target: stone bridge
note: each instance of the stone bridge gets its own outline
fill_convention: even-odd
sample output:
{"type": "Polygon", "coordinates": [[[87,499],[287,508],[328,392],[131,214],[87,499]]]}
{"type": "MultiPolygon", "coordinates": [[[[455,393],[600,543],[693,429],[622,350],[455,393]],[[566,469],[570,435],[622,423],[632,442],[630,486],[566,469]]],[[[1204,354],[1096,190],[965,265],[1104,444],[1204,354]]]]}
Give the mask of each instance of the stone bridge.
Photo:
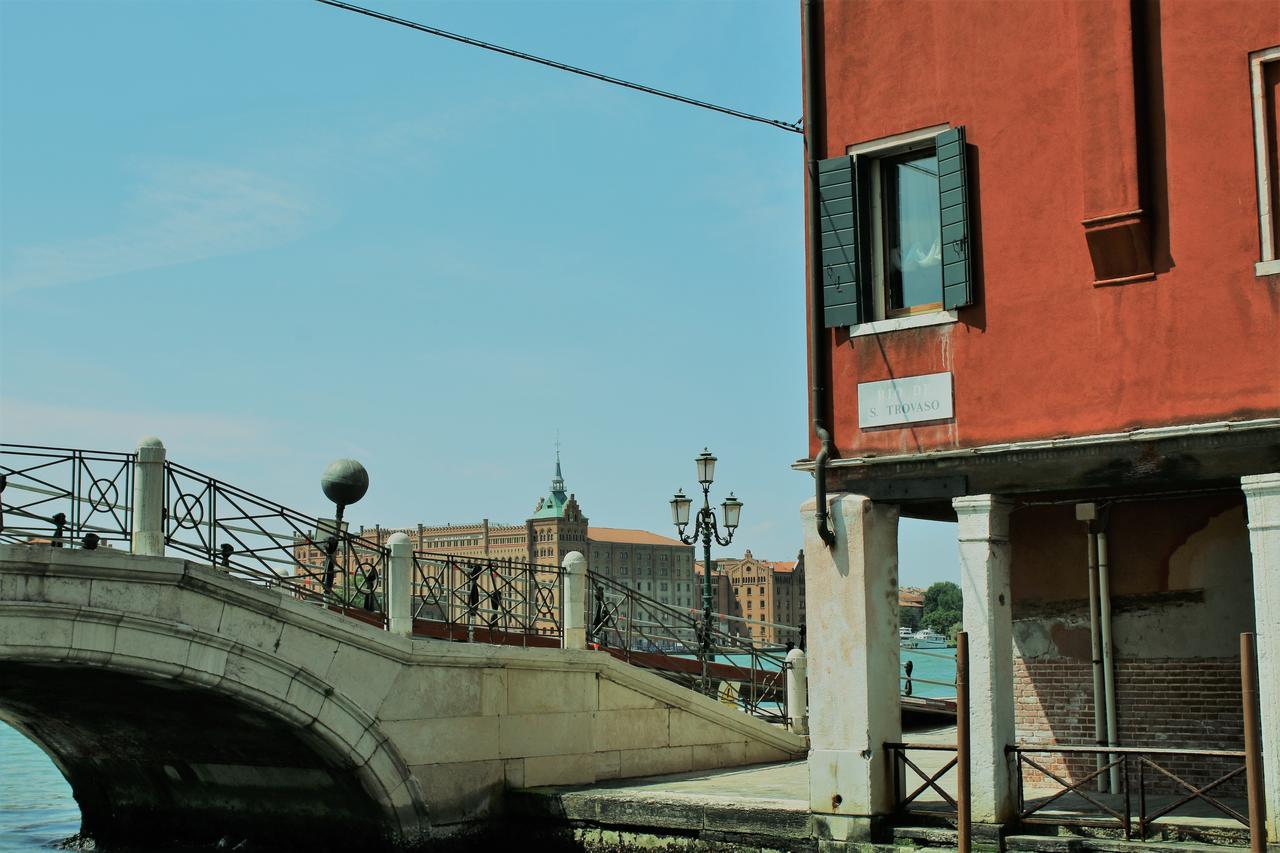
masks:
{"type": "Polygon", "coordinates": [[[597,651],[507,647],[413,639],[371,627],[280,591],[231,577],[223,570],[178,559],[37,545],[1,545],[0,550],[0,717],[43,747],[67,779],[81,808],[84,834],[107,843],[141,844],[248,839],[367,849],[400,847],[500,813],[505,790],[784,760],[805,755],[804,739],[597,651]]]}

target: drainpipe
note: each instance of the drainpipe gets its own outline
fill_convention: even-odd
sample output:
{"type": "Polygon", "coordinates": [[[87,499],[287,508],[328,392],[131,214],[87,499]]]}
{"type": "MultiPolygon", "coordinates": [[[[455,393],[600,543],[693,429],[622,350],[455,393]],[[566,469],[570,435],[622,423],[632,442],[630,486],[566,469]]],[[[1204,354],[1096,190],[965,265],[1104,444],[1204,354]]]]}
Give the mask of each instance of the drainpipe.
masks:
{"type": "Polygon", "coordinates": [[[808,211],[806,231],[808,264],[811,406],[812,428],[822,446],[815,457],[814,474],[816,497],[815,520],[819,536],[829,548],[835,546],[835,536],[829,524],[827,503],[826,466],[832,451],[832,441],[827,427],[826,392],[824,379],[827,357],[819,234],[820,224],[820,202],[818,188],[818,170],[820,131],[818,115],[818,75],[814,72],[817,61],[821,22],[820,0],[802,0],[804,116],[803,120],[808,211]]]}
{"type": "MultiPolygon", "coordinates": [[[[1098,593],[1098,568],[1097,505],[1093,503],[1076,504],[1076,518],[1087,524],[1087,553],[1089,608],[1089,624],[1091,643],[1091,662],[1093,686],[1093,711],[1095,745],[1099,747],[1105,746],[1107,741],[1106,710],[1098,593]]],[[[1098,792],[1108,791],[1108,777],[1100,774],[1096,782],[1098,792]]],[[[1101,769],[1106,762],[1102,752],[1095,755],[1096,769],[1101,769]]]]}
{"type": "MultiPolygon", "coordinates": [[[[1099,590],[1099,604],[1103,661],[1104,695],[1106,709],[1107,741],[1109,746],[1117,746],[1117,719],[1113,667],[1111,604],[1107,534],[1100,531],[1097,535],[1099,590]]],[[[1109,772],[1111,792],[1118,792],[1120,788],[1119,767],[1112,767],[1109,772]]],[[[1115,761],[1115,755],[1108,753],[1108,761],[1115,761]]]]}

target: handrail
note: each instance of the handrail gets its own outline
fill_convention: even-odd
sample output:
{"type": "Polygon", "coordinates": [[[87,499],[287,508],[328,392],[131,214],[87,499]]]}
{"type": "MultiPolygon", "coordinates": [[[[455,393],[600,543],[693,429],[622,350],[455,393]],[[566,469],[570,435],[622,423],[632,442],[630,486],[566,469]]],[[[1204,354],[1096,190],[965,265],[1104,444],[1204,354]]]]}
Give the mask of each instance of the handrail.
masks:
{"type": "Polygon", "coordinates": [[[588,570],[588,642],[609,651],[620,659],[645,668],[697,691],[718,681],[720,700],[733,703],[754,716],[785,724],[789,723],[785,694],[786,652],[772,652],[715,625],[725,614],[714,614],[708,643],[702,643],[707,629],[698,613],[654,599],[610,577],[588,570]]]}
{"type": "Polygon", "coordinates": [[[530,637],[563,639],[563,604],[561,590],[563,571],[560,567],[504,558],[463,556],[441,552],[414,551],[411,587],[412,615],[414,619],[442,624],[447,638],[475,642],[481,637],[493,641],[495,632],[501,633],[505,641],[518,640],[520,645],[530,645],[530,637]]]}
{"type": "Polygon", "coordinates": [[[131,495],[135,454],[7,443],[0,443],[0,540],[47,539],[57,547],[85,538],[85,547],[94,548],[101,542],[130,542],[132,509],[126,502],[131,495]],[[28,522],[17,528],[7,522],[14,516],[28,522]],[[14,499],[14,494],[35,495],[32,500],[14,499]]]}
{"type": "Polygon", "coordinates": [[[1243,758],[1247,754],[1242,750],[1232,750],[1156,747],[1065,745],[1045,746],[1026,744],[1014,744],[1005,746],[1006,753],[1020,752],[1041,753],[1059,753],[1063,754],[1078,753],[1155,754],[1182,755],[1198,757],[1226,757],[1243,758]]]}
{"type": "Polygon", "coordinates": [[[1138,802],[1136,818],[1138,835],[1145,840],[1152,825],[1192,800],[1200,800],[1222,814],[1250,829],[1250,819],[1209,792],[1245,773],[1245,750],[1179,748],[1175,747],[1053,745],[1012,744],[1006,747],[1006,753],[1016,756],[1019,820],[1025,823],[1060,823],[1086,825],[1113,825],[1121,828],[1127,840],[1132,835],[1134,818],[1132,804],[1134,765],[1136,769],[1138,802]],[[1238,759],[1240,763],[1206,784],[1196,785],[1153,760],[1152,756],[1238,759]],[[1079,779],[1068,779],[1029,758],[1028,754],[1071,755],[1107,754],[1108,760],[1079,779]],[[1037,817],[1047,806],[1072,793],[1091,804],[1108,818],[1065,818],[1059,815],[1037,817]],[[1148,809],[1148,767],[1187,791],[1173,802],[1160,807],[1148,809]],[[1028,806],[1023,775],[1023,767],[1028,767],[1057,784],[1061,789],[1042,801],[1028,806]],[[1090,782],[1109,772],[1116,767],[1121,780],[1121,806],[1114,806],[1099,799],[1103,795],[1084,789],[1090,782]]]}

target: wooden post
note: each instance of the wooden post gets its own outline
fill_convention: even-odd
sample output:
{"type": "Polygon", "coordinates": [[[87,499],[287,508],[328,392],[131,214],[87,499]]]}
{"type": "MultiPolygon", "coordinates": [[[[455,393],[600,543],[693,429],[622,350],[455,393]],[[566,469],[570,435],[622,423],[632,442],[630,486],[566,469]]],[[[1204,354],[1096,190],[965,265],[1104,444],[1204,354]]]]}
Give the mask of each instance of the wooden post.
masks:
{"type": "Polygon", "coordinates": [[[957,845],[959,853],[970,853],[971,847],[970,730],[968,634],[962,631],[957,634],[956,673],[957,767],[957,845]]]}
{"type": "Polygon", "coordinates": [[[1240,656],[1244,737],[1250,842],[1251,853],[1266,853],[1266,837],[1267,833],[1263,785],[1263,770],[1260,728],[1259,693],[1256,664],[1255,633],[1241,633],[1240,638],[1240,656]]]}

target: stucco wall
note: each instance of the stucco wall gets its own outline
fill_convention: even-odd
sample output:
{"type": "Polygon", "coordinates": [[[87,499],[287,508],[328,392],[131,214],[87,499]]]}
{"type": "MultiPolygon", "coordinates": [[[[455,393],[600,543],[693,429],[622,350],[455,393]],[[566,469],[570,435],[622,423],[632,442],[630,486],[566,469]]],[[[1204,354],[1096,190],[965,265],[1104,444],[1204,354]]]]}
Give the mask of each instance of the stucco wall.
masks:
{"type": "Polygon", "coordinates": [[[1118,26],[1128,21],[1128,1],[983,0],[961,3],[911,3],[898,0],[852,0],[825,3],[825,154],[837,157],[850,145],[939,124],[964,125],[971,146],[970,178],[977,186],[970,216],[976,226],[975,305],[959,310],[960,323],[850,339],[846,329],[822,331],[831,341],[831,393],[835,441],[842,456],[909,452],[1169,424],[1269,416],[1280,413],[1275,367],[1280,361],[1280,276],[1254,277],[1260,249],[1247,54],[1280,43],[1280,4],[1274,0],[1171,0],[1137,7],[1158,10],[1146,27],[1138,79],[1150,118],[1119,115],[1113,126],[1098,126],[1091,115],[1121,94],[1090,88],[1113,79],[1105,70],[1132,68],[1125,38],[1093,39],[1077,17],[1112,5],[1118,26]],[[1149,220],[1156,279],[1097,288],[1081,219],[1104,211],[1086,211],[1086,199],[1123,178],[1141,183],[1149,220]],[[857,383],[941,371],[955,372],[954,423],[861,431],[857,427],[857,383]],[[1137,173],[1114,174],[1111,165],[1124,145],[1137,146],[1137,173]]]}

